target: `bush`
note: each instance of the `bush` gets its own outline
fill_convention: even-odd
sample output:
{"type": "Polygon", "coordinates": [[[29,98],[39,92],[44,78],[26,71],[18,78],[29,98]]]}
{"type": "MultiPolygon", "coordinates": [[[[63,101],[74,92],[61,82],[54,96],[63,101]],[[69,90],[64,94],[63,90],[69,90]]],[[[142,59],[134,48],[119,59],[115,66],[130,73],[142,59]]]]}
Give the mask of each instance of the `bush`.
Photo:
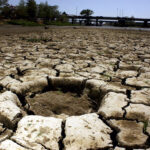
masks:
{"type": "Polygon", "coordinates": [[[15,25],[30,26],[40,26],[49,25],[64,26],[79,26],[79,24],[73,24],[68,22],[54,21],[46,22],[42,24],[39,23],[26,20],[11,20],[6,22],[9,24],[15,25]]]}
{"type": "Polygon", "coordinates": [[[10,24],[15,25],[30,26],[41,26],[41,24],[39,24],[36,22],[29,21],[25,20],[11,20],[6,23],[10,24]]]}

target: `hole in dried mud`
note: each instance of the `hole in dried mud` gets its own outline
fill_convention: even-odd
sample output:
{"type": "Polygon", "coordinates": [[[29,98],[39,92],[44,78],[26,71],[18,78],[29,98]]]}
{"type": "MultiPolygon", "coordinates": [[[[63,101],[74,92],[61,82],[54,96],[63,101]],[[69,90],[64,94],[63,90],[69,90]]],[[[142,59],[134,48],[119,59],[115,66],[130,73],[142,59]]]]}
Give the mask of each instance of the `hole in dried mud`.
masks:
{"type": "Polygon", "coordinates": [[[47,91],[47,92],[35,95],[34,97],[27,97],[27,99],[26,99],[30,107],[29,109],[36,115],[49,116],[54,115],[58,115],[63,114],[71,116],[74,115],[80,115],[90,113],[95,111],[93,104],[90,98],[84,95],[79,96],[77,93],[65,92],[65,93],[61,91],[47,91]]]}

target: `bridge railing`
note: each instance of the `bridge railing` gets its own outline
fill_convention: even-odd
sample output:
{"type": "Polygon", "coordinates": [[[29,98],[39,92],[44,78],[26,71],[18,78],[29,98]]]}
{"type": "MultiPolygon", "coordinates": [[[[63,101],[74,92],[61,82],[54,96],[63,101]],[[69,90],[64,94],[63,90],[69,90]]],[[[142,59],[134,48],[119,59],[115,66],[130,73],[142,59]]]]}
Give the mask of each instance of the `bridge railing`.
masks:
{"type": "Polygon", "coordinates": [[[72,24],[73,24],[77,21],[75,20],[79,20],[79,22],[81,25],[83,21],[85,25],[90,25],[91,19],[93,23],[94,22],[95,22],[96,25],[102,25],[102,22],[109,22],[118,21],[116,22],[123,24],[121,25],[125,25],[125,23],[131,21],[135,22],[138,21],[143,22],[144,27],[145,26],[148,26],[148,22],[150,22],[150,18],[141,18],[125,17],[112,17],[96,16],[76,16],[72,15],[68,16],[68,19],[71,19],[72,24]],[[93,21],[94,19],[95,21],[93,21]]]}

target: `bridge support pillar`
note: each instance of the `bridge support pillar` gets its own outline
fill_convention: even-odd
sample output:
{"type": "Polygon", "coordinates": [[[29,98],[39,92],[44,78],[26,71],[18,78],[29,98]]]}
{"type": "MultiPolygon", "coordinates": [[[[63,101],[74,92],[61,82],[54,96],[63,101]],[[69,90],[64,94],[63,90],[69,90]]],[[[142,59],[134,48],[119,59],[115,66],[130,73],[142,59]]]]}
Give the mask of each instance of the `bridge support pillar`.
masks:
{"type": "Polygon", "coordinates": [[[101,21],[99,23],[101,27],[103,25],[103,21],[101,21]]]}
{"type": "Polygon", "coordinates": [[[90,25],[91,23],[89,17],[87,17],[86,20],[86,25],[90,25]]]}
{"type": "Polygon", "coordinates": [[[74,24],[75,20],[76,19],[72,18],[72,24],[74,24]]]}
{"type": "Polygon", "coordinates": [[[100,25],[98,23],[98,19],[96,19],[96,26],[100,25]]]}
{"type": "Polygon", "coordinates": [[[148,21],[146,19],[144,22],[144,27],[147,27],[148,25],[148,21]]]}
{"type": "Polygon", "coordinates": [[[82,25],[82,20],[79,21],[80,25],[82,25]]]}
{"type": "Polygon", "coordinates": [[[119,26],[124,27],[125,27],[126,23],[127,22],[123,19],[119,19],[118,22],[119,26]]]}

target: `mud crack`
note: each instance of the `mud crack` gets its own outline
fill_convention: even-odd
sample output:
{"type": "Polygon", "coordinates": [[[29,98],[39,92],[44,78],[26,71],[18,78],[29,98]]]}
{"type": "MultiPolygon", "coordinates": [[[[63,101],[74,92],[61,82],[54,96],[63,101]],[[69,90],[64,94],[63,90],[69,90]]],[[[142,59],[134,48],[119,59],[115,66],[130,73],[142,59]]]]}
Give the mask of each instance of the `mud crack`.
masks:
{"type": "Polygon", "coordinates": [[[66,121],[63,121],[61,127],[62,131],[61,132],[61,137],[58,143],[59,143],[59,150],[64,150],[64,146],[65,148],[63,141],[64,140],[66,136],[65,131],[65,127],[66,121]]]}

